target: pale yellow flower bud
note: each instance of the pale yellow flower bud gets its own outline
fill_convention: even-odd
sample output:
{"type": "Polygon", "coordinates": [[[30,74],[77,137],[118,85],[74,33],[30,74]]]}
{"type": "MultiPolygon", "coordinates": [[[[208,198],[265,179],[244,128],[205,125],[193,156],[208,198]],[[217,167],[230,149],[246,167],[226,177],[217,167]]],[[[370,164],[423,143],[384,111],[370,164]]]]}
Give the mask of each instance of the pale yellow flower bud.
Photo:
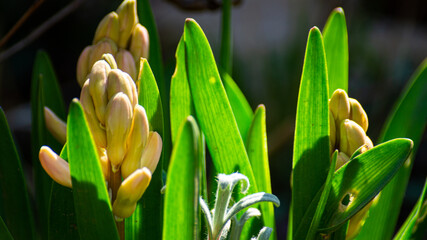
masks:
{"type": "Polygon", "coordinates": [[[331,155],[336,148],[336,134],[337,136],[336,129],[335,120],[333,116],[331,111],[329,109],[329,117],[330,135],[330,153],[331,155]]]}
{"type": "Polygon", "coordinates": [[[352,156],[352,155],[357,149],[365,144],[366,135],[362,127],[352,120],[347,119],[343,121],[342,120],[340,127],[340,151],[345,153],[348,156],[352,156]]]}
{"type": "Polygon", "coordinates": [[[162,150],[162,140],[160,135],[156,132],[150,132],[149,138],[147,143],[145,146],[141,157],[140,164],[141,167],[147,167],[152,172],[154,172],[156,168],[159,161],[162,150]]]}
{"type": "Polygon", "coordinates": [[[69,166],[68,162],[67,162],[59,156],[48,147],[46,146],[42,146],[39,153],[39,159],[42,166],[46,172],[52,179],[58,183],[66,187],[70,188],[72,187],[72,183],[69,166]]]}
{"type": "Polygon", "coordinates": [[[89,64],[91,54],[92,50],[92,46],[89,46],[85,48],[80,55],[77,64],[77,68],[76,75],[78,84],[82,87],[84,83],[87,79],[87,75],[88,75],[92,66],[90,65],[89,64]]]}
{"type": "Polygon", "coordinates": [[[367,132],[368,126],[368,118],[366,113],[359,102],[355,99],[351,98],[349,98],[350,108],[350,119],[354,121],[360,125],[364,130],[366,132],[367,132]]]}
{"type": "Polygon", "coordinates": [[[348,119],[350,114],[350,106],[347,94],[344,90],[340,89],[336,89],[338,90],[335,90],[331,97],[329,104],[329,108],[333,115],[335,120],[336,120],[336,123],[340,123],[343,119],[348,119]]]}
{"type": "Polygon", "coordinates": [[[118,68],[125,72],[129,74],[133,80],[134,81],[136,82],[137,78],[137,72],[135,62],[131,53],[128,51],[124,49],[121,49],[116,53],[115,58],[116,59],[118,68]]]}
{"type": "Polygon", "coordinates": [[[149,35],[147,30],[145,27],[138,23],[135,27],[132,33],[130,45],[130,51],[132,54],[134,58],[135,63],[139,65],[140,58],[148,58],[149,52],[149,35]]]}
{"type": "Polygon", "coordinates": [[[89,81],[86,81],[82,88],[80,99],[81,104],[84,110],[85,116],[95,142],[98,147],[103,147],[104,149],[107,145],[106,134],[105,130],[99,121],[96,115],[95,110],[94,104],[92,100],[92,98],[89,92],[89,81]]]}
{"type": "Polygon", "coordinates": [[[368,212],[374,200],[372,200],[366,205],[349,220],[349,223],[345,240],[351,240],[355,238],[360,232],[365,222],[368,215],[368,212]]]}
{"type": "Polygon", "coordinates": [[[110,178],[110,169],[111,165],[109,159],[108,161],[108,156],[105,148],[103,148],[97,147],[97,150],[99,158],[101,164],[101,168],[104,176],[104,179],[108,181],[110,178]]]}
{"type": "Polygon", "coordinates": [[[56,114],[47,107],[44,107],[44,115],[46,126],[49,131],[55,139],[59,141],[61,144],[65,144],[66,140],[66,123],[59,118],[56,114]]]}
{"type": "Polygon", "coordinates": [[[103,60],[98,60],[93,66],[89,75],[89,91],[93,101],[96,115],[98,119],[101,124],[105,124],[105,113],[108,100],[107,97],[107,78],[108,74],[111,70],[110,66],[107,62],[103,60]]]}
{"type": "Polygon", "coordinates": [[[128,42],[134,27],[138,21],[137,13],[136,8],[136,4],[135,0],[126,0],[118,7],[117,11],[119,18],[120,29],[118,45],[121,48],[127,48],[128,42]]]}
{"type": "Polygon", "coordinates": [[[130,75],[124,72],[119,69],[114,69],[109,72],[107,83],[108,100],[109,99],[110,99],[116,94],[120,92],[122,92],[127,95],[132,105],[133,109],[138,102],[138,97],[135,84],[130,75]]]}
{"type": "Polygon", "coordinates": [[[367,148],[367,150],[372,149],[374,147],[373,143],[369,137],[367,135],[365,139],[365,144],[367,148]]]}
{"type": "Polygon", "coordinates": [[[130,135],[128,139],[128,149],[125,157],[122,164],[121,169],[121,173],[124,180],[133,172],[140,167],[140,161],[144,147],[148,139],[149,133],[149,126],[147,116],[144,108],[140,105],[136,105],[134,109],[134,113],[132,127],[130,135]]]}
{"type": "Polygon", "coordinates": [[[115,172],[119,169],[122,162],[124,158],[126,151],[126,141],[129,135],[130,130],[132,122],[132,117],[133,111],[132,106],[128,97],[124,93],[120,92],[112,97],[107,106],[106,117],[107,152],[108,156],[112,166],[112,171],[115,172]]]}
{"type": "Polygon", "coordinates": [[[108,38],[115,42],[119,42],[119,18],[117,13],[115,12],[111,12],[102,19],[97,28],[95,34],[93,41],[93,45],[94,44],[98,43],[101,39],[106,38],[108,38]]]}
{"type": "Polygon", "coordinates": [[[104,54],[109,53],[113,55],[115,55],[118,50],[117,45],[115,42],[110,39],[106,38],[105,38],[101,40],[97,43],[98,44],[92,46],[92,50],[90,56],[89,64],[89,68],[93,66],[93,65],[96,61],[101,60],[104,54]]]}
{"type": "Polygon", "coordinates": [[[344,153],[343,152],[339,152],[337,156],[335,171],[342,167],[345,164],[350,160],[348,156],[344,153]]]}
{"type": "Polygon", "coordinates": [[[117,64],[115,59],[114,56],[108,53],[104,54],[103,53],[102,60],[105,60],[109,65],[111,69],[117,69],[117,64]]]}
{"type": "Polygon", "coordinates": [[[113,204],[113,213],[116,217],[121,218],[126,218],[132,215],[135,210],[137,202],[140,199],[147,188],[151,180],[151,172],[147,168],[143,168],[135,171],[127,178],[122,182],[118,190],[117,197],[113,204]]]}

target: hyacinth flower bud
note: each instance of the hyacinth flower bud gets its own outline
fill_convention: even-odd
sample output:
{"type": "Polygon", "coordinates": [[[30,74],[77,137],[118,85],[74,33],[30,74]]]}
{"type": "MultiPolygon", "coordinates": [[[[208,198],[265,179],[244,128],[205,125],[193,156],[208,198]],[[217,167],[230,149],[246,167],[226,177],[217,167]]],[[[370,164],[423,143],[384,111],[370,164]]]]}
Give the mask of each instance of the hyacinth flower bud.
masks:
{"type": "Polygon", "coordinates": [[[68,162],[67,162],[59,156],[47,146],[42,146],[39,153],[39,159],[42,166],[48,175],[56,182],[66,187],[70,188],[72,187],[72,183],[69,166],[68,162]]]}
{"type": "Polygon", "coordinates": [[[335,119],[334,119],[331,111],[329,109],[329,118],[330,136],[330,155],[335,150],[336,142],[336,130],[335,119]]]}
{"type": "Polygon", "coordinates": [[[80,55],[77,64],[77,68],[76,75],[78,84],[82,87],[87,78],[87,74],[88,75],[90,71],[91,65],[89,65],[89,62],[92,50],[92,46],[89,46],[85,48],[80,55]]]}
{"type": "Polygon", "coordinates": [[[44,107],[44,115],[46,126],[49,131],[55,139],[59,141],[62,145],[66,142],[66,123],[59,118],[56,114],[47,107],[44,107]]]}
{"type": "Polygon", "coordinates": [[[130,45],[129,49],[132,54],[134,58],[135,63],[139,63],[141,57],[144,58],[148,58],[149,52],[149,35],[147,29],[139,23],[138,22],[132,33],[130,45]]]}
{"type": "Polygon", "coordinates": [[[93,41],[93,45],[94,44],[98,43],[101,39],[106,38],[108,38],[115,42],[119,42],[119,18],[117,13],[115,12],[111,12],[102,19],[97,28],[95,34],[93,41]]]}
{"type": "Polygon", "coordinates": [[[348,119],[350,114],[350,106],[347,94],[344,90],[340,89],[336,89],[338,90],[335,90],[331,97],[329,104],[329,108],[332,113],[334,118],[338,124],[337,124],[338,126],[340,122],[345,119],[348,119]]]}
{"type": "Polygon", "coordinates": [[[349,98],[350,108],[350,119],[354,121],[358,124],[363,128],[365,132],[367,132],[368,126],[368,118],[366,113],[359,102],[355,99],[351,98],[349,98]]]}
{"type": "Polygon", "coordinates": [[[108,99],[110,99],[116,94],[120,92],[122,92],[127,95],[132,105],[133,109],[138,102],[138,97],[135,84],[130,75],[124,72],[119,69],[114,69],[109,72],[108,76],[107,85],[107,89],[108,99]]]}
{"type": "Polygon", "coordinates": [[[109,65],[111,69],[117,69],[117,64],[114,58],[114,56],[108,53],[104,54],[103,53],[102,60],[105,60],[109,65]]]}
{"type": "Polygon", "coordinates": [[[89,82],[91,81],[86,81],[82,88],[81,94],[80,97],[80,102],[84,110],[85,116],[95,142],[98,147],[102,147],[104,148],[107,146],[106,133],[98,119],[96,115],[95,110],[94,104],[92,100],[92,98],[89,92],[89,82]]]}
{"type": "Polygon", "coordinates": [[[371,201],[351,218],[350,218],[346,236],[345,240],[350,240],[355,238],[360,232],[365,222],[368,215],[368,212],[371,206],[375,200],[375,198],[371,201]]]}
{"type": "Polygon", "coordinates": [[[345,164],[350,160],[348,156],[344,153],[343,152],[339,152],[337,156],[335,171],[342,167],[345,164]]]}
{"type": "Polygon", "coordinates": [[[115,55],[118,50],[117,45],[117,44],[110,39],[106,38],[104,38],[95,45],[92,46],[92,50],[90,56],[89,63],[89,67],[93,66],[93,64],[97,61],[102,59],[103,55],[108,53],[114,55],[115,55]]]}
{"type": "Polygon", "coordinates": [[[118,190],[116,199],[113,204],[113,213],[117,218],[121,219],[129,217],[135,211],[136,205],[139,199],[140,199],[147,188],[151,180],[151,173],[148,168],[143,168],[135,171],[127,178],[122,182],[118,190]]]}
{"type": "Polygon", "coordinates": [[[98,60],[93,66],[90,74],[89,75],[89,91],[93,101],[96,115],[101,124],[105,124],[105,116],[106,106],[108,101],[107,96],[107,78],[108,74],[111,70],[110,66],[107,62],[103,60],[98,60]]]}
{"type": "Polygon", "coordinates": [[[101,166],[102,171],[104,176],[104,179],[108,181],[110,177],[110,167],[111,167],[109,159],[108,161],[108,156],[105,148],[101,148],[97,147],[97,150],[101,166]]]}
{"type": "Polygon", "coordinates": [[[118,68],[125,72],[129,74],[133,80],[134,81],[136,81],[137,76],[137,72],[135,62],[133,57],[131,53],[128,51],[124,49],[121,49],[116,53],[115,58],[116,59],[118,68]]]}
{"type": "Polygon", "coordinates": [[[130,130],[132,122],[132,118],[133,110],[129,98],[123,92],[119,92],[110,100],[107,106],[106,117],[107,152],[108,156],[111,163],[113,172],[117,172],[124,158],[126,151],[126,141],[129,135],[130,130]]]}
{"type": "Polygon", "coordinates": [[[118,45],[121,48],[127,48],[127,45],[133,29],[136,24],[138,21],[136,9],[136,4],[135,0],[125,0],[119,7],[117,10],[118,15],[119,19],[120,29],[118,45]]]}
{"type": "Polygon", "coordinates": [[[347,156],[351,156],[357,149],[365,144],[366,135],[362,127],[352,120],[347,119],[343,121],[342,122],[340,128],[340,151],[345,153],[347,156]]]}
{"type": "Polygon", "coordinates": [[[128,139],[128,149],[125,157],[122,164],[121,169],[121,173],[124,180],[132,173],[137,169],[140,168],[140,160],[149,135],[149,126],[147,116],[144,108],[140,105],[136,105],[134,109],[133,121],[130,135],[128,139]]]}
{"type": "Polygon", "coordinates": [[[141,157],[140,164],[141,167],[146,167],[152,172],[154,172],[156,168],[159,161],[162,150],[162,140],[160,135],[156,132],[150,132],[150,133],[147,144],[145,146],[141,157]]]}

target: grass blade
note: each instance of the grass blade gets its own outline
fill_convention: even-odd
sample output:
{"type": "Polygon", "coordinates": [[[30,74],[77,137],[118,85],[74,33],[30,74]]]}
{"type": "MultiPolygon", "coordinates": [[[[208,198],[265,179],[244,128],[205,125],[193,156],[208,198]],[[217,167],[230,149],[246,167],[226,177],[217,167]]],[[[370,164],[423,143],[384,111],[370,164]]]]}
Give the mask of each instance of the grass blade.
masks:
{"type": "Polygon", "coordinates": [[[200,178],[199,173],[199,150],[200,133],[194,118],[190,116],[182,125],[173,150],[167,177],[165,197],[164,225],[163,232],[163,239],[170,239],[183,240],[198,239],[200,226],[198,198],[199,198],[199,182],[200,178]]]}
{"type": "Polygon", "coordinates": [[[427,181],[426,179],[421,195],[418,200],[410,215],[407,219],[394,238],[396,240],[400,240],[419,239],[419,240],[423,239],[427,229],[427,222],[425,217],[427,213],[426,214],[427,208],[427,181]]]}
{"type": "Polygon", "coordinates": [[[387,186],[384,188],[376,205],[370,208],[369,215],[362,230],[357,239],[364,239],[368,238],[377,239],[391,239],[394,231],[407,184],[409,180],[414,158],[423,135],[427,121],[427,92],[424,90],[427,89],[427,60],[424,60],[412,77],[403,93],[394,108],[382,132],[379,142],[383,142],[398,137],[406,137],[412,139],[414,143],[414,149],[412,154],[409,159],[387,186]]]}
{"type": "Polygon", "coordinates": [[[361,209],[378,194],[381,190],[391,179],[397,172],[411,152],[413,145],[412,141],[408,139],[395,139],[379,145],[364,153],[359,155],[336,171],[332,184],[332,188],[322,219],[322,229],[336,230],[339,227],[361,209]]]}
{"type": "Polygon", "coordinates": [[[3,110],[0,107],[0,151],[2,155],[0,159],[0,185],[1,199],[0,214],[11,234],[17,240],[35,239],[35,235],[34,222],[29,200],[23,171],[18,153],[15,145],[3,110]],[[23,231],[22,226],[26,227],[26,231],[23,231]]]}
{"type": "Polygon", "coordinates": [[[334,91],[339,88],[344,90],[348,93],[348,70],[349,66],[348,47],[348,39],[346,21],[343,9],[339,7],[333,10],[329,17],[325,26],[323,30],[323,37],[326,57],[328,73],[329,87],[329,96],[331,96],[334,91]]]}
{"type": "Polygon", "coordinates": [[[300,86],[297,109],[293,156],[293,174],[292,181],[293,185],[292,196],[292,209],[293,229],[287,229],[294,232],[290,234],[295,238],[294,233],[298,230],[304,232],[308,232],[310,225],[312,216],[306,216],[310,220],[304,227],[300,224],[304,216],[312,201],[323,185],[327,177],[330,164],[329,146],[328,93],[328,87],[325,55],[322,37],[319,29],[315,27],[310,30],[308,38],[303,70],[300,86]]]}
{"type": "Polygon", "coordinates": [[[73,194],[76,216],[80,238],[83,240],[90,239],[118,239],[118,234],[114,219],[112,214],[112,210],[109,198],[97,153],[96,148],[89,129],[81,106],[76,98],[71,102],[67,123],[68,153],[71,177],[72,177],[73,194]]]}
{"type": "Polygon", "coordinates": [[[8,229],[1,216],[0,217],[0,239],[7,240],[13,240],[13,238],[8,229]]]}

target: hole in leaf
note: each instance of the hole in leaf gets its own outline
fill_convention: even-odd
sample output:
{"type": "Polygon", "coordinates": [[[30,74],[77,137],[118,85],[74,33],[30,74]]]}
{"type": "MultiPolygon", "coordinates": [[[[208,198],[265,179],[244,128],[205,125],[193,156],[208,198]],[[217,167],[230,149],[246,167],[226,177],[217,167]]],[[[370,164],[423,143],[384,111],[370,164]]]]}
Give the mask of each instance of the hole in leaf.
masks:
{"type": "Polygon", "coordinates": [[[340,202],[339,211],[344,212],[346,209],[351,203],[354,199],[355,198],[355,194],[348,192],[350,193],[348,193],[344,196],[340,202]]]}
{"type": "Polygon", "coordinates": [[[349,206],[348,205],[350,202],[350,194],[346,194],[343,199],[342,198],[341,204],[345,206],[349,206]]]}

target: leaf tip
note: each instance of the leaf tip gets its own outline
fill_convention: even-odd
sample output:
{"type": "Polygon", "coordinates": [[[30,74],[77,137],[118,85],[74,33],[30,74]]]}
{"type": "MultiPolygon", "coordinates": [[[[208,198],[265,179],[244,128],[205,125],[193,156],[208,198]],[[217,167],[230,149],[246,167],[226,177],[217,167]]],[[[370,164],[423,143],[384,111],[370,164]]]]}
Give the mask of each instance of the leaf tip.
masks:
{"type": "Polygon", "coordinates": [[[344,15],[344,11],[342,7],[338,7],[334,9],[333,12],[334,13],[341,15],[344,15]]]}

